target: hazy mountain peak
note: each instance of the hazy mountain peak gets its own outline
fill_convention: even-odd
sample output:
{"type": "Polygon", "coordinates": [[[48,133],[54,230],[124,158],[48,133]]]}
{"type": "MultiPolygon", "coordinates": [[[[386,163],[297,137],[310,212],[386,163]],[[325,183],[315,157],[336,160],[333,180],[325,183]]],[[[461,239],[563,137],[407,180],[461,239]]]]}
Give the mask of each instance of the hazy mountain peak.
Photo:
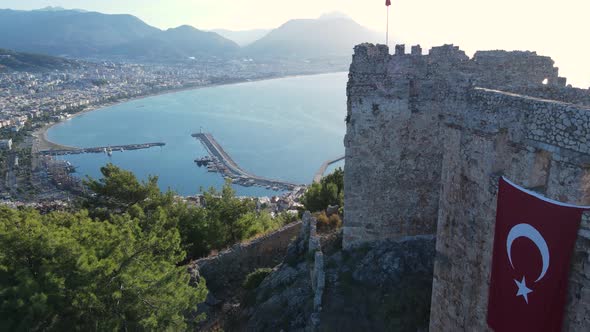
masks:
{"type": "Polygon", "coordinates": [[[65,8],[58,6],[49,6],[35,10],[38,11],[62,11],[66,10],[65,8]]]}
{"type": "Polygon", "coordinates": [[[315,58],[340,57],[349,56],[356,44],[367,42],[374,42],[378,40],[376,33],[360,25],[350,18],[344,18],[340,15],[324,15],[324,19],[294,19],[269,32],[266,36],[246,47],[244,51],[251,56],[272,57],[315,58]]]}
{"type": "Polygon", "coordinates": [[[81,9],[67,9],[63,7],[57,6],[49,6],[42,8],[33,11],[57,12],[60,11],[73,11],[83,13],[88,12],[88,11],[81,9]]]}
{"type": "Polygon", "coordinates": [[[352,20],[352,18],[346,14],[342,12],[336,11],[332,11],[334,12],[330,12],[322,14],[319,18],[321,20],[341,19],[348,19],[352,20]]]}
{"type": "Polygon", "coordinates": [[[177,27],[173,28],[170,28],[165,31],[188,31],[186,32],[192,31],[199,30],[194,27],[189,25],[184,24],[186,25],[181,25],[177,27]]]}

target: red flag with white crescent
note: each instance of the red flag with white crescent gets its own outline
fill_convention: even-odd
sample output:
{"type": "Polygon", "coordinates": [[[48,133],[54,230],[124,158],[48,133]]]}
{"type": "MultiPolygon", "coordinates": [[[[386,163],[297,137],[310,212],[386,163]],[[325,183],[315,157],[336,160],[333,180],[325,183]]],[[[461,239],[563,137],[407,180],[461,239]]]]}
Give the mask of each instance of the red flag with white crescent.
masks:
{"type": "Polygon", "coordinates": [[[588,208],[565,204],[550,200],[530,191],[521,188],[502,178],[499,185],[492,266],[488,308],[488,325],[497,332],[510,331],[561,331],[567,291],[567,283],[571,257],[583,211],[588,208]]]}
{"type": "Polygon", "coordinates": [[[386,6],[391,6],[391,0],[386,0],[386,6]]]}

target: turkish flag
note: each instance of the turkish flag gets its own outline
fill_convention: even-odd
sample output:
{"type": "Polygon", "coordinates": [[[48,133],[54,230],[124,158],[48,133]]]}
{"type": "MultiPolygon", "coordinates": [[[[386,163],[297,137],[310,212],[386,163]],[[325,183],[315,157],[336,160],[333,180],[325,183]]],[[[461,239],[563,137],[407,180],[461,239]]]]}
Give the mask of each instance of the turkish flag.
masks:
{"type": "Polygon", "coordinates": [[[386,6],[391,6],[391,0],[386,0],[386,6]]]}
{"type": "Polygon", "coordinates": [[[583,211],[588,208],[574,206],[553,201],[519,187],[502,178],[499,186],[492,266],[488,308],[488,324],[494,331],[561,331],[571,257],[583,211]]]}

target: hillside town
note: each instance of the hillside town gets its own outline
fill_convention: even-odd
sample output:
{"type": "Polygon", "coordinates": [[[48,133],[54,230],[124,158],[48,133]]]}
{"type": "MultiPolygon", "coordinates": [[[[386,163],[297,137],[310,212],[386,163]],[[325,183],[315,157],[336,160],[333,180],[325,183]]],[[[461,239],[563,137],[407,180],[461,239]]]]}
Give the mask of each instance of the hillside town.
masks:
{"type": "Polygon", "coordinates": [[[28,119],[42,116],[56,116],[86,107],[99,106],[106,103],[170,90],[261,79],[299,74],[306,74],[331,71],[335,69],[328,63],[304,63],[285,61],[278,61],[274,63],[258,63],[251,59],[244,58],[231,60],[220,59],[194,60],[186,63],[170,64],[139,64],[104,62],[100,63],[79,62],[79,68],[63,71],[30,72],[4,71],[0,68],[0,126],[21,128],[28,119]]]}

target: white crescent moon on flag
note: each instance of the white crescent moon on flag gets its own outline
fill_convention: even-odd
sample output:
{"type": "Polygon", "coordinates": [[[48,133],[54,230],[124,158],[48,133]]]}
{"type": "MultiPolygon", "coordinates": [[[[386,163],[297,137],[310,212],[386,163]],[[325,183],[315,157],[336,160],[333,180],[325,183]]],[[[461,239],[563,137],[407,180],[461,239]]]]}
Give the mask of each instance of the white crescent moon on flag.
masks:
{"type": "Polygon", "coordinates": [[[507,237],[507,242],[506,242],[508,258],[513,269],[514,267],[512,261],[511,254],[511,250],[512,244],[517,238],[524,237],[529,239],[536,245],[540,252],[542,257],[542,269],[539,277],[534,281],[537,282],[542,279],[545,275],[548,269],[550,261],[550,256],[548,247],[546,242],[542,235],[535,228],[528,224],[523,223],[514,226],[510,231],[507,237]]]}

